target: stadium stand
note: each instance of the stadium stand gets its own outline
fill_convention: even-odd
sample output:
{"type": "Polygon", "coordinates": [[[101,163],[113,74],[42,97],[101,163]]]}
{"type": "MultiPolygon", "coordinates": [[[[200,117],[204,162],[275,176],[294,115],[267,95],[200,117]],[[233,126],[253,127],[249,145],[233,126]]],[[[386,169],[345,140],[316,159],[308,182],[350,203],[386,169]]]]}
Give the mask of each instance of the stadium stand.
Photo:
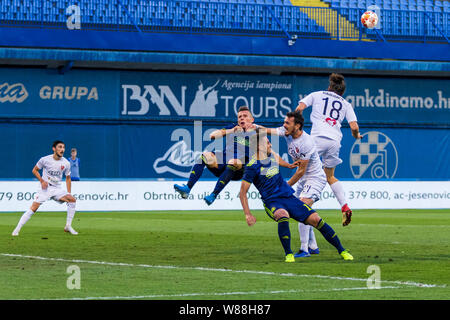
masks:
{"type": "Polygon", "coordinates": [[[296,0],[291,1],[281,0],[255,0],[237,1],[233,0],[167,1],[120,0],[114,1],[100,0],[84,1],[52,0],[48,1],[14,0],[3,0],[0,5],[0,25],[10,26],[66,28],[67,8],[73,4],[78,4],[81,10],[80,17],[84,29],[99,30],[135,30],[147,32],[180,32],[225,33],[255,35],[262,34],[275,36],[294,35],[305,37],[329,38],[343,40],[371,40],[447,41],[450,29],[450,6],[448,1],[412,0],[296,0]],[[372,5],[380,13],[380,28],[369,30],[362,27],[360,20],[361,14],[372,5]]]}

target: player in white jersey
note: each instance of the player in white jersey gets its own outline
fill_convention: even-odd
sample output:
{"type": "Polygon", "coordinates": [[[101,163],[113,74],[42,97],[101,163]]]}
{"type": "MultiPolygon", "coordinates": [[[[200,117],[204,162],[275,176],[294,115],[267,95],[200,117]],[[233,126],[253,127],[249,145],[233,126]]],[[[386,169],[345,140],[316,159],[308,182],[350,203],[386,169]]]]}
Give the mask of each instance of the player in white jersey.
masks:
{"type": "Polygon", "coordinates": [[[22,216],[19,221],[17,226],[12,233],[13,236],[18,236],[20,231],[23,226],[39,208],[41,204],[48,200],[54,200],[60,203],[67,203],[67,215],[66,224],[64,231],[74,235],[78,234],[72,227],[72,222],[75,212],[76,199],[70,194],[71,190],[70,165],[69,161],[63,157],[65,146],[64,142],[58,140],[53,143],[52,148],[54,153],[39,159],[32,172],[40,182],[40,187],[37,193],[37,196],[30,208],[22,216]],[[67,190],[64,190],[61,186],[61,181],[64,173],[66,177],[66,184],[67,190]],[[38,173],[42,169],[42,176],[38,173]]]}
{"type": "MultiPolygon", "coordinates": [[[[313,138],[303,130],[304,120],[303,116],[298,112],[288,112],[285,118],[283,126],[275,129],[267,129],[269,134],[276,134],[280,136],[284,136],[286,140],[289,154],[294,162],[298,167],[295,173],[287,183],[292,186],[297,184],[295,196],[308,205],[311,206],[320,199],[321,193],[327,183],[326,176],[322,168],[322,163],[316,149],[313,138]]],[[[297,257],[310,257],[310,254],[318,254],[319,251],[312,226],[299,222],[298,227],[300,236],[301,244],[300,250],[293,256],[297,257]]]]}
{"type": "Polygon", "coordinates": [[[314,138],[318,153],[322,160],[328,182],[337,199],[340,204],[343,215],[343,226],[348,225],[351,221],[352,212],[348,205],[343,187],[340,181],[334,175],[336,166],[343,162],[339,157],[340,143],[342,138],[341,125],[345,118],[349,124],[352,134],[355,139],[359,139],[362,137],[360,133],[356,115],[351,104],[342,97],[346,88],[344,76],[334,73],[329,76],[329,86],[327,91],[319,91],[311,93],[301,100],[295,110],[301,112],[307,107],[312,106],[311,116],[310,117],[312,124],[311,136],[314,138]]]}

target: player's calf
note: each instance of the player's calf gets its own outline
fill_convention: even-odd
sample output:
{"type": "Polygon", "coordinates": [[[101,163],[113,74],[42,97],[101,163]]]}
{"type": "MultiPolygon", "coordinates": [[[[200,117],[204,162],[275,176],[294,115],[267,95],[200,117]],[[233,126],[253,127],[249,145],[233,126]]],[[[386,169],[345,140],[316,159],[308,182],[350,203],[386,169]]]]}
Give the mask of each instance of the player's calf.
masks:
{"type": "Polygon", "coordinates": [[[278,232],[279,238],[285,252],[286,258],[286,262],[291,262],[295,261],[293,255],[291,248],[291,235],[289,225],[289,215],[287,211],[283,209],[280,209],[274,212],[274,217],[278,224],[278,232]]]}

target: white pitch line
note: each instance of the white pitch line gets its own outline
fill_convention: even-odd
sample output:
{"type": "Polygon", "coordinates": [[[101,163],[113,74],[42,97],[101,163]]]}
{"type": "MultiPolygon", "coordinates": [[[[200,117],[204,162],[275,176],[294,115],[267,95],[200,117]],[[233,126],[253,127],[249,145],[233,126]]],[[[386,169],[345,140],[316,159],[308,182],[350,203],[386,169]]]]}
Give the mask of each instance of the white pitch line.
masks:
{"type": "MultiPolygon", "coordinates": [[[[54,261],[74,263],[80,263],[95,264],[113,266],[136,267],[144,268],[163,269],[193,270],[204,271],[238,273],[242,273],[263,275],[289,277],[303,277],[324,279],[352,281],[360,281],[367,282],[367,279],[363,278],[343,277],[323,275],[296,274],[294,273],[280,273],[264,271],[244,270],[238,270],[218,268],[198,267],[188,267],[165,265],[158,265],[136,264],[86,260],[74,259],[54,258],[35,256],[16,254],[0,253],[1,256],[25,258],[50,261],[54,261]]],[[[419,287],[430,287],[437,288],[435,287],[443,288],[447,285],[440,285],[419,283],[410,281],[399,281],[381,280],[380,283],[392,284],[419,287]]]]}
{"type": "MultiPolygon", "coordinates": [[[[269,290],[265,291],[233,292],[211,293],[191,293],[163,295],[150,295],[128,296],[97,297],[72,298],[50,299],[51,300],[110,300],[117,299],[121,300],[126,299],[166,298],[184,297],[207,296],[219,296],[242,295],[269,294],[296,293],[324,292],[344,291],[357,290],[372,290],[367,287],[355,287],[351,288],[340,288],[324,289],[302,290],[269,290]]],[[[392,289],[397,289],[402,287],[396,286],[387,286],[377,289],[373,289],[373,290],[392,289]]],[[[45,300],[50,300],[48,299],[42,299],[45,300]]]]}

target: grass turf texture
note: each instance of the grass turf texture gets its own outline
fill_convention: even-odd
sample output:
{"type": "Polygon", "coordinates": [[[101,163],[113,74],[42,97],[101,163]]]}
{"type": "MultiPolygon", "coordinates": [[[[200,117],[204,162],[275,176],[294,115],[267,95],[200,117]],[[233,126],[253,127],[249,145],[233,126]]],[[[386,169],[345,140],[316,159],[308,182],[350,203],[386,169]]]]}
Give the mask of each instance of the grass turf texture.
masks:
{"type": "MultiPolygon", "coordinates": [[[[318,213],[335,229],[343,244],[355,257],[355,261],[343,261],[335,249],[315,230],[321,253],[308,258],[297,258],[295,263],[285,263],[283,250],[278,239],[277,224],[268,218],[263,211],[253,211],[258,221],[253,227],[247,227],[242,211],[130,212],[78,212],[73,224],[79,235],[73,236],[63,232],[66,216],[65,212],[55,213],[39,212],[23,227],[19,237],[10,236],[22,213],[0,213],[0,299],[69,299],[73,298],[122,299],[203,299],[443,299],[448,299],[450,292],[450,210],[355,210],[351,225],[341,227],[341,215],[335,211],[322,210],[318,213]],[[78,265],[81,275],[81,289],[68,290],[66,283],[70,275],[66,271],[70,265],[78,265]],[[372,265],[380,267],[381,289],[368,290],[366,281],[368,277],[367,268],[372,265]]],[[[292,250],[298,250],[299,238],[296,221],[291,220],[292,250]]]]}

